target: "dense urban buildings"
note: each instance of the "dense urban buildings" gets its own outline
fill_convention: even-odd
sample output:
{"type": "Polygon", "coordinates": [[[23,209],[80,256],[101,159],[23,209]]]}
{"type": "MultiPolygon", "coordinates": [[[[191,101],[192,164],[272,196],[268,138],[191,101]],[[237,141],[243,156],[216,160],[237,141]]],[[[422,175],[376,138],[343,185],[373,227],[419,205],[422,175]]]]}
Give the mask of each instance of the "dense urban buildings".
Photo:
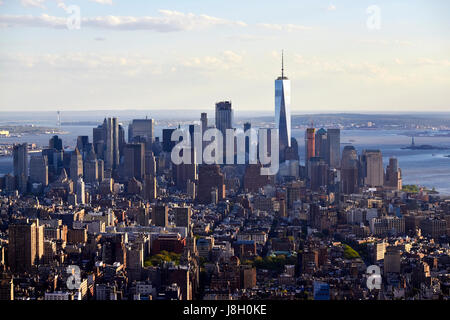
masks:
{"type": "MultiPolygon", "coordinates": [[[[435,191],[412,186],[403,186],[401,163],[391,156],[384,165],[381,150],[341,144],[340,128],[335,125],[316,128],[309,124],[303,127],[305,138],[305,157],[301,160],[297,140],[290,137],[290,84],[282,66],[282,75],[275,82],[275,125],[279,132],[281,161],[279,170],[273,175],[262,175],[263,163],[249,163],[250,140],[245,141],[246,162],[242,164],[202,163],[196,161],[201,155],[192,144],[181,152],[190,152],[190,163],[173,164],[171,153],[177,142],[170,139],[177,128],[164,128],[156,135],[154,119],[132,119],[128,124],[120,123],[118,118],[105,118],[102,124],[93,128],[92,136],[80,135],[72,146],[65,147],[62,138],[54,135],[42,150],[30,154],[27,142],[13,146],[13,175],[0,176],[0,299],[5,300],[237,300],[277,299],[320,300],[428,300],[449,299],[449,270],[450,200],[443,198],[435,191]],[[367,269],[380,268],[381,287],[372,288],[367,269]]],[[[192,134],[216,127],[221,133],[234,128],[233,112],[230,100],[215,104],[215,121],[209,121],[206,111],[193,123],[178,124],[178,129],[192,134]]],[[[260,130],[250,120],[239,125],[246,130],[260,130]]],[[[260,140],[255,147],[262,148],[260,140]]]]}

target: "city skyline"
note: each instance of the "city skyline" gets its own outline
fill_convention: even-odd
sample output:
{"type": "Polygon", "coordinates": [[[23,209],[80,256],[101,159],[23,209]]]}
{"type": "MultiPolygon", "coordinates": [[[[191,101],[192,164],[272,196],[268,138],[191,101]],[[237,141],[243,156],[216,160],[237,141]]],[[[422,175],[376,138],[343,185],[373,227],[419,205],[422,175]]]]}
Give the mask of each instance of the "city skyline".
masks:
{"type": "MultiPolygon", "coordinates": [[[[442,304],[450,299],[450,90],[450,37],[449,2],[416,0],[406,1],[295,0],[265,1],[158,0],[150,1],[98,0],[0,0],[0,301],[90,301],[143,302],[166,317],[195,316],[216,318],[267,316],[283,317],[280,312],[309,305],[312,300],[332,300],[348,307],[348,303],[433,300],[442,304]]],[[[97,308],[105,318],[105,309],[97,308]]]]}
{"type": "Polygon", "coordinates": [[[4,1],[0,6],[0,83],[2,87],[0,110],[30,110],[143,109],[207,109],[219,100],[232,100],[236,110],[259,110],[266,113],[273,109],[273,97],[269,79],[278,72],[281,50],[285,48],[285,61],[290,77],[296,80],[293,84],[292,114],[313,111],[326,112],[366,112],[371,110],[397,112],[432,110],[438,112],[448,111],[450,70],[448,56],[450,45],[446,32],[450,25],[442,13],[448,11],[449,4],[443,0],[425,4],[419,1],[395,2],[379,1],[376,5],[380,10],[380,28],[369,28],[370,2],[353,3],[342,1],[309,3],[302,1],[285,1],[281,7],[268,2],[259,3],[258,10],[254,10],[252,3],[217,2],[213,4],[202,1],[186,3],[175,1],[146,4],[115,1],[81,1],[71,2],[41,1],[4,1]],[[79,5],[81,22],[79,30],[67,30],[68,5],[79,5]]]}

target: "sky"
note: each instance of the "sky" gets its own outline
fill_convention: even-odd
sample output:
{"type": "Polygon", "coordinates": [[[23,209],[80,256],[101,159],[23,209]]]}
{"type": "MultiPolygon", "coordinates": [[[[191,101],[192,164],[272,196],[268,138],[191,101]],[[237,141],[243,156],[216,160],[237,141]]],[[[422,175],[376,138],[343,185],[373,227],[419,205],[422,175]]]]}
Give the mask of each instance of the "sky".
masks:
{"type": "Polygon", "coordinates": [[[291,81],[291,113],[316,112],[450,112],[450,0],[381,0],[335,1],[270,0],[0,0],[0,111],[78,110],[125,109],[168,110],[213,109],[216,101],[231,100],[235,110],[269,112],[274,109],[274,81],[281,71],[281,51],[284,50],[285,73],[291,81]]]}

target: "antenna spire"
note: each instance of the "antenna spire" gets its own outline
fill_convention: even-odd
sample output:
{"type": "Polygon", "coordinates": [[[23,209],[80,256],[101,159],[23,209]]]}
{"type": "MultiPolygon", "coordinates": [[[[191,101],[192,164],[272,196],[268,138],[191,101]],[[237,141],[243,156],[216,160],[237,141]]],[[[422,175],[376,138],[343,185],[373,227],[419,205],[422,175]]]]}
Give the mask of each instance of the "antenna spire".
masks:
{"type": "Polygon", "coordinates": [[[282,74],[282,78],[284,78],[284,50],[282,50],[282,69],[281,67],[282,74]]]}

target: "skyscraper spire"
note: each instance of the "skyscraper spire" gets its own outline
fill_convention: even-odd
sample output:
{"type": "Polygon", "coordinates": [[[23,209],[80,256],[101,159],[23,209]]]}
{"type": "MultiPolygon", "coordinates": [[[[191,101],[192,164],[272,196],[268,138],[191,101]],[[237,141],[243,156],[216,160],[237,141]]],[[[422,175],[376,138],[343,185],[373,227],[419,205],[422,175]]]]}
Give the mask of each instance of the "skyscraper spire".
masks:
{"type": "Polygon", "coordinates": [[[290,82],[284,74],[284,50],[282,50],[281,75],[275,81],[275,121],[276,127],[279,131],[279,143],[281,159],[284,157],[284,151],[287,147],[291,147],[291,126],[290,103],[290,82]]]}

